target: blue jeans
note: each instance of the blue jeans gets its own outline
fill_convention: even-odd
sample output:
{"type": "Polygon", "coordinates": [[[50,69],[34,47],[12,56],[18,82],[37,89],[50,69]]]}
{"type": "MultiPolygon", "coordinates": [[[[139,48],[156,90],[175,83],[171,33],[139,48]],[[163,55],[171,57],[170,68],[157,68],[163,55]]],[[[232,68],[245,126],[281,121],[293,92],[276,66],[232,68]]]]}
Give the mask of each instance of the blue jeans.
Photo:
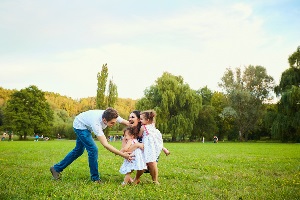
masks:
{"type": "Polygon", "coordinates": [[[61,172],[69,165],[80,156],[83,154],[85,148],[87,150],[88,154],[88,159],[91,177],[91,180],[94,181],[99,180],[100,178],[98,170],[98,148],[95,143],[91,133],[89,130],[81,130],[73,128],[77,136],[76,143],[76,145],[74,149],[66,155],[66,157],[58,163],[53,166],[56,172],[61,172]]]}

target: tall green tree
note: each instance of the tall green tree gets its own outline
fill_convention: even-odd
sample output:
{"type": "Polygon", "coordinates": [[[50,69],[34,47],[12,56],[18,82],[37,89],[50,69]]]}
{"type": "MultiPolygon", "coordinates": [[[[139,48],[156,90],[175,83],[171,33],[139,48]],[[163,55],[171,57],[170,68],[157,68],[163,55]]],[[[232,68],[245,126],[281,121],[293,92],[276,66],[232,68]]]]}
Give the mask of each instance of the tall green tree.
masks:
{"type": "Polygon", "coordinates": [[[261,115],[262,102],[271,98],[271,92],[274,87],[274,79],[269,75],[267,73],[265,68],[261,66],[253,66],[249,65],[251,66],[246,67],[244,71],[240,70],[242,69],[237,67],[235,72],[231,69],[227,69],[219,84],[220,87],[225,90],[226,95],[228,96],[229,102],[230,107],[235,110],[236,114],[235,121],[239,131],[239,139],[248,141],[248,136],[254,129],[258,120],[261,115]]]}
{"type": "Polygon", "coordinates": [[[272,139],[273,139],[272,134],[272,127],[276,118],[278,114],[277,104],[264,104],[265,109],[262,110],[264,110],[264,114],[263,112],[261,123],[259,127],[259,132],[261,132],[260,136],[264,136],[269,138],[272,139]]]}
{"type": "Polygon", "coordinates": [[[105,99],[105,94],[107,81],[108,75],[108,69],[107,64],[103,64],[102,69],[100,74],[98,71],[97,78],[98,81],[97,86],[96,104],[96,108],[101,109],[106,109],[107,105],[107,103],[105,99]]]}
{"type": "Polygon", "coordinates": [[[135,107],[140,110],[154,109],[157,113],[156,126],[164,133],[168,133],[172,135],[172,140],[184,140],[190,137],[192,132],[195,121],[197,119],[202,103],[201,96],[196,94],[196,92],[190,88],[188,84],[184,83],[182,76],[175,76],[169,73],[164,72],[162,76],[157,79],[154,85],[144,91],[145,96],[138,101],[135,107]]]}
{"type": "Polygon", "coordinates": [[[211,105],[214,107],[216,115],[215,118],[216,123],[218,127],[218,132],[215,134],[217,135],[219,139],[228,139],[228,135],[230,130],[232,130],[233,124],[233,120],[231,115],[225,117],[223,112],[224,108],[228,107],[229,105],[227,97],[223,94],[223,93],[215,91],[217,92],[214,92],[211,98],[211,105]]]}
{"type": "Polygon", "coordinates": [[[116,102],[118,98],[117,86],[116,85],[113,81],[114,80],[110,80],[109,83],[108,91],[107,102],[107,106],[110,107],[114,107],[116,102]]]}
{"type": "Polygon", "coordinates": [[[208,139],[213,137],[213,135],[217,133],[218,128],[215,120],[217,116],[217,114],[215,110],[211,105],[212,102],[211,102],[213,94],[212,90],[211,90],[206,86],[196,91],[197,94],[201,96],[202,102],[202,108],[199,112],[193,128],[193,130],[190,139],[191,141],[196,140],[201,140],[203,136],[204,137],[208,139]]]}
{"type": "Polygon", "coordinates": [[[11,97],[8,101],[5,109],[4,120],[4,124],[6,128],[13,131],[20,136],[21,139],[23,135],[25,140],[28,134],[32,135],[37,134],[44,134],[50,131],[51,126],[53,121],[53,112],[50,107],[45,98],[44,93],[35,86],[33,85],[19,91],[14,92],[11,97]]]}
{"type": "Polygon", "coordinates": [[[293,54],[289,56],[288,60],[290,65],[290,67],[299,68],[300,64],[300,46],[298,46],[296,50],[293,54]]]}
{"type": "Polygon", "coordinates": [[[275,91],[277,95],[281,97],[278,103],[278,114],[276,118],[272,127],[272,133],[273,137],[281,140],[282,141],[295,141],[300,142],[300,125],[299,127],[300,121],[300,45],[295,52],[291,55],[290,55],[288,59],[290,67],[282,73],[281,78],[279,85],[275,87],[275,91]]]}
{"type": "MultiPolygon", "coordinates": [[[[116,102],[118,98],[117,86],[116,85],[113,81],[112,78],[109,82],[108,92],[107,99],[107,106],[110,107],[115,107],[116,102]]],[[[118,122],[117,125],[115,127],[111,127],[118,132],[120,125],[118,122]]],[[[109,134],[109,130],[108,128],[104,130],[106,136],[110,135],[109,134]]]]}
{"type": "Polygon", "coordinates": [[[203,137],[209,140],[213,138],[213,137],[218,131],[218,127],[215,120],[216,112],[215,108],[212,106],[208,105],[204,105],[201,110],[200,110],[194,125],[191,137],[190,138],[191,142],[193,140],[201,140],[202,136],[203,137]]]}
{"type": "Polygon", "coordinates": [[[202,88],[200,88],[197,92],[197,94],[200,94],[202,98],[202,105],[211,105],[211,99],[213,95],[213,91],[211,90],[206,86],[202,88]]]}

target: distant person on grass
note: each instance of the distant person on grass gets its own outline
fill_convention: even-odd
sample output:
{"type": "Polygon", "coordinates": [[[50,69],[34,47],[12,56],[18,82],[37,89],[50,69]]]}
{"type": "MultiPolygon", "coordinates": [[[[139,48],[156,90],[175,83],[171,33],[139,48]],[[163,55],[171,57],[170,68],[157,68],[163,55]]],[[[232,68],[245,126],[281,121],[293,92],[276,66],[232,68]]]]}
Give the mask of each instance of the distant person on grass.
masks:
{"type": "MultiPolygon", "coordinates": [[[[142,171],[147,168],[143,152],[140,148],[136,147],[135,149],[131,149],[132,153],[135,157],[133,161],[129,161],[125,159],[119,171],[121,174],[125,174],[125,177],[122,186],[124,186],[133,182],[133,179],[131,178],[131,174],[134,170],[141,171],[142,171]]],[[[137,139],[138,131],[137,127],[128,127],[124,129],[124,137],[126,141],[126,143],[124,147],[119,151],[123,152],[128,152],[130,147],[135,144],[139,143],[137,139]]]]}
{"type": "Polygon", "coordinates": [[[1,141],[4,141],[5,140],[7,135],[5,131],[2,136],[1,141]]]}
{"type": "Polygon", "coordinates": [[[100,176],[98,170],[98,148],[94,141],[93,137],[91,132],[94,132],[100,142],[106,149],[115,154],[121,156],[130,161],[132,157],[130,152],[122,152],[118,150],[114,147],[108,143],[103,131],[107,126],[111,127],[117,123],[115,122],[121,123],[125,125],[129,125],[129,122],[120,117],[115,109],[111,108],[107,108],[106,110],[90,110],[77,115],[73,123],[73,128],[77,136],[75,148],[67,154],[65,158],[50,168],[53,178],[57,180],[61,178],[61,172],[76,159],[83,154],[85,148],[88,153],[88,158],[91,178],[92,182],[101,183],[100,176]]]}
{"type": "Polygon", "coordinates": [[[214,143],[218,143],[218,137],[216,136],[214,136],[213,141],[214,143]]]}
{"type": "Polygon", "coordinates": [[[39,139],[39,135],[37,133],[35,136],[35,140],[33,140],[37,142],[39,139]]]}

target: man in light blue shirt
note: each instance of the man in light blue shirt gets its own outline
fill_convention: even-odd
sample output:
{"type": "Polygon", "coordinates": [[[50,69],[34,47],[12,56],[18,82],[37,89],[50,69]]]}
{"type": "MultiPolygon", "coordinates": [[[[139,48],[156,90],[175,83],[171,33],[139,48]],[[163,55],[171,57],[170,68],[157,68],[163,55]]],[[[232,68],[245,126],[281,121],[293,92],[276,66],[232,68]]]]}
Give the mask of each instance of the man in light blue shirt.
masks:
{"type": "Polygon", "coordinates": [[[114,126],[117,122],[128,126],[129,122],[119,116],[117,111],[112,108],[108,108],[105,110],[90,110],[77,115],[73,123],[73,127],[75,132],[77,136],[75,148],[67,154],[65,158],[58,163],[51,167],[50,166],[50,170],[54,179],[57,180],[61,178],[61,172],[76,159],[83,154],[85,148],[87,150],[88,154],[89,167],[90,167],[91,180],[97,183],[101,183],[100,176],[98,170],[98,148],[93,139],[91,132],[94,132],[97,138],[104,147],[111,152],[123,157],[128,160],[132,160],[131,154],[127,152],[121,152],[117,149],[108,143],[103,131],[107,126],[110,127],[114,126]]]}

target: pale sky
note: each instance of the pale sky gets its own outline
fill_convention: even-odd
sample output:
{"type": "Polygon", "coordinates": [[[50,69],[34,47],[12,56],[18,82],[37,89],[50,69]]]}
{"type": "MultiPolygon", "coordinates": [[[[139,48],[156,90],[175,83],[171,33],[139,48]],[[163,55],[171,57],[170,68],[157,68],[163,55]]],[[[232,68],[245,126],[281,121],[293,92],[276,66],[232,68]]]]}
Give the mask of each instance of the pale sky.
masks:
{"type": "Polygon", "coordinates": [[[288,56],[294,52],[300,44],[300,0],[255,0],[237,1],[229,0],[225,1],[179,0],[154,0],[150,1],[136,0],[80,0],[0,0],[0,86],[6,89],[22,89],[35,84],[40,90],[58,93],[75,99],[85,97],[96,96],[97,84],[97,73],[101,71],[103,64],[107,63],[109,76],[117,86],[119,97],[137,99],[143,97],[145,89],[153,84],[165,71],[177,76],[181,75],[186,83],[193,89],[197,90],[205,86],[214,91],[221,91],[218,85],[227,67],[244,67],[250,65],[261,65],[267,69],[267,73],[273,77],[278,85],[282,71],[289,67],[288,56]]]}

